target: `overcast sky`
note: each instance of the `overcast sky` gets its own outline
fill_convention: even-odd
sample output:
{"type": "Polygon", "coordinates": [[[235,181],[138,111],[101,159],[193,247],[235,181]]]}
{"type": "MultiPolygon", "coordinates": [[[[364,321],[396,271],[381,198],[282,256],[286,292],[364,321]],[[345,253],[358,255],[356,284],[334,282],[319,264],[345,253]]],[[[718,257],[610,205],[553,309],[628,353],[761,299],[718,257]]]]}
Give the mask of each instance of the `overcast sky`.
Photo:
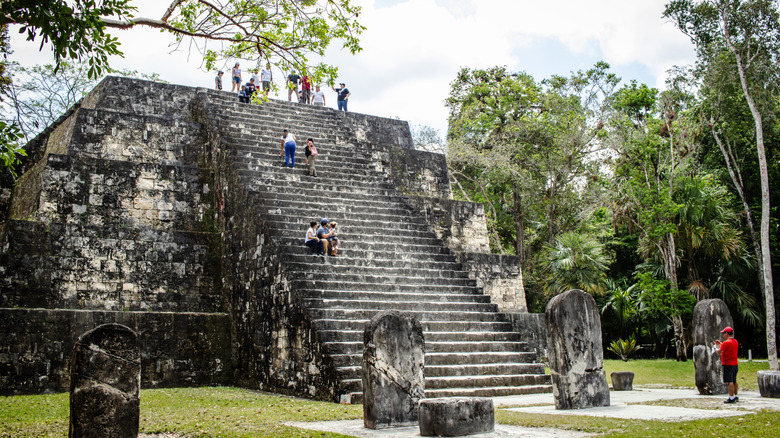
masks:
{"type": "MultiPolygon", "coordinates": [[[[447,112],[443,102],[448,95],[450,83],[461,67],[478,68],[505,66],[514,71],[525,71],[539,80],[554,74],[567,75],[572,71],[587,69],[600,60],[605,60],[626,83],[633,79],[662,89],[666,71],[673,66],[690,64],[694,59],[693,47],[687,38],[661,16],[666,0],[352,0],[363,8],[359,21],[368,28],[361,37],[362,52],[354,56],[336,46],[329,50],[325,62],[339,67],[339,82],[345,82],[350,92],[349,111],[398,118],[416,125],[429,125],[446,134],[447,112]]],[[[194,86],[213,87],[214,73],[202,71],[200,54],[183,49],[171,53],[172,35],[149,29],[135,29],[128,31],[111,30],[120,39],[125,57],[112,60],[112,67],[157,74],[170,83],[194,86]]],[[[12,31],[13,59],[25,65],[47,63],[52,61],[50,48],[38,51],[39,43],[27,44],[12,31]]],[[[158,19],[167,5],[162,0],[134,0],[139,16],[158,19]]],[[[335,92],[326,93],[327,105],[335,108],[335,92]]],[[[288,73],[276,71],[273,78],[281,79],[288,73]]],[[[229,87],[227,69],[224,83],[229,87]]]]}

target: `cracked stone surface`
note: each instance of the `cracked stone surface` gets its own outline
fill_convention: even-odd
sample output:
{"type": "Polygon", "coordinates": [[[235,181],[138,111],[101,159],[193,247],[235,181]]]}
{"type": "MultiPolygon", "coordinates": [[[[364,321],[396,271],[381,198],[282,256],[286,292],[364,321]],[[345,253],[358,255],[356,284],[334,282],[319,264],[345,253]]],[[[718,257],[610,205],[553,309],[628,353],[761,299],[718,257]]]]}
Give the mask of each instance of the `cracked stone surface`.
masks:
{"type": "Polygon", "coordinates": [[[610,394],[605,372],[603,368],[603,353],[601,341],[601,326],[599,313],[594,298],[582,290],[571,290],[555,297],[548,303],[545,314],[548,336],[548,350],[556,409],[580,409],[610,405],[610,394]]]}
{"type": "Polygon", "coordinates": [[[396,311],[387,311],[377,314],[367,325],[364,332],[364,346],[362,370],[364,418],[365,428],[378,429],[416,424],[418,420],[418,401],[424,397],[424,340],[422,327],[419,321],[410,315],[396,311]]]}

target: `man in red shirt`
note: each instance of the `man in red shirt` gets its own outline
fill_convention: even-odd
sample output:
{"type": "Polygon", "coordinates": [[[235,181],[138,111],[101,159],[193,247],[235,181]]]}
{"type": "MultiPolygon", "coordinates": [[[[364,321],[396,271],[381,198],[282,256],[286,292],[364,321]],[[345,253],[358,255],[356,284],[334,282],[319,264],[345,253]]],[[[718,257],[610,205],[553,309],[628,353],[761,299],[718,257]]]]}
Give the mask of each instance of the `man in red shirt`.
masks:
{"type": "Polygon", "coordinates": [[[734,403],[738,401],[738,386],[736,378],[738,371],[738,360],[737,356],[738,348],[738,343],[734,337],[733,327],[726,327],[721,331],[724,341],[715,340],[716,352],[720,354],[723,373],[723,382],[728,384],[729,398],[723,403],[734,403]]]}

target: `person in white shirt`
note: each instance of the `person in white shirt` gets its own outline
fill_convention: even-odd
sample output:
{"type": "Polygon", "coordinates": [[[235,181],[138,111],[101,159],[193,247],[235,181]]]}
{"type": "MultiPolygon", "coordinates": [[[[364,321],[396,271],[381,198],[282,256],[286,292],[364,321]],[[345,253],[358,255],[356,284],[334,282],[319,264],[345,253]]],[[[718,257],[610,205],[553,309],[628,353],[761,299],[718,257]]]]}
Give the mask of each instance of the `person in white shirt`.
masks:
{"type": "Polygon", "coordinates": [[[319,85],[316,86],[316,91],[312,94],[311,99],[311,103],[316,106],[324,106],[325,104],[325,96],[323,90],[322,92],[319,85]]]}
{"type": "Polygon", "coordinates": [[[262,87],[264,94],[268,95],[268,93],[270,90],[270,85],[273,80],[273,76],[270,63],[268,63],[265,68],[261,70],[260,75],[261,75],[262,87]]]}

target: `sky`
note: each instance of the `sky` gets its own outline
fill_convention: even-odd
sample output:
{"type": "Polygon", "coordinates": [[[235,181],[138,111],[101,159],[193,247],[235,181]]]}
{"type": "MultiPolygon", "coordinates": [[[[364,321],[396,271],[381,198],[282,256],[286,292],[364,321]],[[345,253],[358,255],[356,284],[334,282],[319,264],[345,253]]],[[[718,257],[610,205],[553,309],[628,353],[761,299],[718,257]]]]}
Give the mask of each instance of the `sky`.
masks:
{"type": "MultiPolygon", "coordinates": [[[[339,82],[345,82],[351,93],[349,111],[407,120],[413,126],[428,125],[445,135],[448,115],[444,102],[448,95],[450,85],[460,68],[480,69],[505,65],[509,70],[528,73],[538,81],[552,75],[569,75],[572,71],[585,70],[602,60],[611,64],[611,70],[627,82],[634,80],[663,90],[666,71],[674,66],[691,64],[696,57],[690,40],[661,16],[666,0],[354,0],[362,9],[359,20],[367,29],[360,37],[363,51],[353,56],[336,42],[329,48],[324,61],[339,68],[339,82]]],[[[120,39],[124,58],[111,58],[111,67],[159,74],[163,80],[176,84],[214,88],[214,72],[205,71],[198,51],[172,46],[173,36],[154,29],[109,30],[120,39]]],[[[39,51],[40,42],[27,43],[12,29],[12,59],[26,66],[53,62],[49,47],[39,51]]],[[[136,16],[159,18],[168,3],[158,0],[131,0],[139,10],[136,16]]],[[[327,105],[335,108],[335,93],[329,90],[326,96],[327,105]]],[[[224,81],[229,88],[229,68],[234,60],[226,61],[224,81]]],[[[276,81],[287,76],[288,72],[274,71],[276,81]]]]}

